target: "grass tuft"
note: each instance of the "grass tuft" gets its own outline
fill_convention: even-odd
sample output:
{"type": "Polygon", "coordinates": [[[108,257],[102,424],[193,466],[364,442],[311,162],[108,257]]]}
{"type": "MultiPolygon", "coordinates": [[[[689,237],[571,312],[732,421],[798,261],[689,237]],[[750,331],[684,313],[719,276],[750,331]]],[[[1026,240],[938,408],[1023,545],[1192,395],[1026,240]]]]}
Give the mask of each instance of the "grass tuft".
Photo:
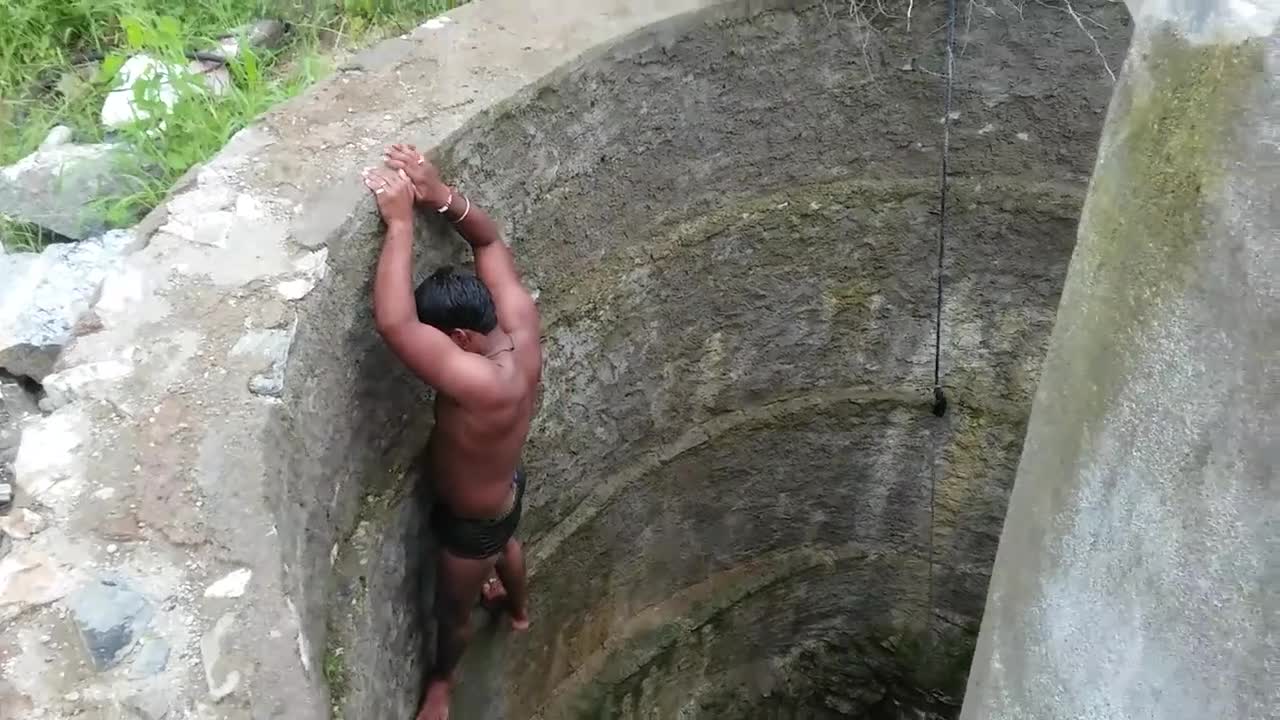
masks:
{"type": "MultiPolygon", "coordinates": [[[[0,165],[10,164],[33,151],[55,125],[71,126],[75,142],[123,141],[132,147],[133,165],[121,171],[137,179],[138,191],[106,201],[111,225],[126,226],[163,200],[172,184],[192,166],[211,157],[234,134],[272,106],[295,95],[330,72],[335,57],[355,47],[410,30],[424,19],[456,7],[466,0],[57,0],[6,0],[0,4],[0,165]],[[175,77],[176,103],[166,114],[153,97],[159,79],[136,83],[132,91],[137,102],[155,118],[164,117],[162,129],[154,119],[111,133],[98,122],[103,101],[116,84],[126,58],[143,52],[173,68],[186,68],[189,53],[215,49],[217,38],[261,18],[285,19],[293,25],[287,45],[276,51],[243,51],[227,65],[233,83],[225,96],[209,93],[203,77],[183,72],[175,77]]],[[[7,222],[0,226],[0,237],[10,249],[33,250],[43,246],[40,234],[7,222]]]]}

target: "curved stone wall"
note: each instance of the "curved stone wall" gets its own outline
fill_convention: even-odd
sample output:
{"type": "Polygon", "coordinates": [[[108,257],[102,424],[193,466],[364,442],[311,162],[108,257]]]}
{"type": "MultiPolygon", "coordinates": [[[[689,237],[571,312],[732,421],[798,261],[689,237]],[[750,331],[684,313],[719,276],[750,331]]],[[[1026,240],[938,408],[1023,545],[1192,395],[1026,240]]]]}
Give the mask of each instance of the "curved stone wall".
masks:
{"type": "MultiPolygon", "coordinates": [[[[466,660],[455,714],[468,718],[889,717],[911,710],[949,717],[957,711],[1038,369],[1053,318],[1110,85],[1105,62],[1116,64],[1128,35],[1123,7],[1100,2],[1075,4],[1111,30],[1094,29],[1101,53],[1063,9],[971,7],[957,68],[943,365],[952,411],[942,420],[930,415],[940,102],[941,4],[913,7],[911,18],[851,14],[847,4],[728,4],[664,22],[582,58],[484,113],[440,146],[438,155],[450,177],[503,221],[544,314],[547,378],[527,461],[532,481],[523,531],[531,556],[534,626],[525,637],[484,630],[466,660]],[[932,481],[934,566],[929,568],[932,481]]],[[[338,563],[338,592],[300,609],[317,636],[330,635],[324,660],[339,711],[350,718],[409,717],[424,667],[423,598],[430,597],[430,542],[412,460],[428,430],[427,398],[378,344],[366,306],[378,229],[358,218],[329,243],[335,273],[304,308],[279,437],[280,511],[297,565],[338,563]],[[315,417],[340,419],[319,429],[315,417]]],[[[434,225],[422,231],[422,269],[460,256],[460,244],[434,225]]]]}
{"type": "MultiPolygon", "coordinates": [[[[0,717],[412,718],[429,656],[433,545],[421,511],[431,500],[414,462],[429,429],[429,395],[384,349],[373,328],[369,293],[380,228],[358,173],[393,139],[437,148],[447,173],[504,221],[545,313],[546,387],[527,458],[532,480],[525,533],[533,563],[534,629],[520,638],[486,628],[467,657],[455,718],[713,718],[944,717],[955,715],[1030,400],[1064,271],[1106,99],[1129,30],[1119,3],[962,3],[953,136],[954,209],[947,265],[944,370],[953,411],[941,421],[929,415],[943,3],[674,0],[483,0],[349,58],[329,79],[238,135],[140,226],[49,376],[41,414],[25,420],[14,466],[14,512],[0,519],[0,717]]],[[[462,245],[439,227],[422,227],[420,271],[461,256],[462,245]]]]}

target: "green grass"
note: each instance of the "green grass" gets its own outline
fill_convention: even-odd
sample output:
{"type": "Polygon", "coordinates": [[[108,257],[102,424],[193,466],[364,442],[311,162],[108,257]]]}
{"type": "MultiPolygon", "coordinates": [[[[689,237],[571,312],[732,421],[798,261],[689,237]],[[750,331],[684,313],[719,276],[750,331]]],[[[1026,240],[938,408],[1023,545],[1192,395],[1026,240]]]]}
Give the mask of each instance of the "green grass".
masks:
{"type": "Polygon", "coordinates": [[[47,231],[35,225],[16,221],[0,213],[0,237],[4,238],[6,248],[12,251],[23,252],[38,252],[50,243],[56,241],[55,237],[47,231]]]}
{"type": "MultiPolygon", "coordinates": [[[[137,192],[110,200],[109,215],[112,225],[125,226],[162,200],[175,180],[191,167],[213,155],[235,133],[267,109],[296,94],[330,71],[334,55],[392,34],[404,33],[425,19],[462,3],[457,0],[3,0],[0,4],[0,164],[9,164],[33,151],[54,125],[71,126],[77,142],[98,142],[107,136],[98,119],[102,104],[126,58],[140,52],[185,67],[184,53],[216,48],[216,38],[259,18],[281,18],[294,24],[288,45],[272,53],[243,52],[228,65],[234,86],[224,97],[207,94],[196,77],[175,82],[180,99],[166,116],[164,130],[157,133],[154,122],[142,122],[112,137],[132,145],[136,164],[121,171],[137,179],[137,192]]],[[[40,235],[11,230],[13,224],[0,217],[0,233],[11,248],[36,249],[41,245],[40,235]]],[[[149,89],[144,82],[135,87],[135,99],[142,100],[149,89]]]]}

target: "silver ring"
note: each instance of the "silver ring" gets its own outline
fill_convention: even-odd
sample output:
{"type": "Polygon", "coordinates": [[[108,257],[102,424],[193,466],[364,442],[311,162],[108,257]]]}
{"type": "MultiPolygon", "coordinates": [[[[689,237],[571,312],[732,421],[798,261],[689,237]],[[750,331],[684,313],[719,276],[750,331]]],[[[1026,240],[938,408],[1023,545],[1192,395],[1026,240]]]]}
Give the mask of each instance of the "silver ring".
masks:
{"type": "Polygon", "coordinates": [[[386,192],[386,190],[385,186],[381,187],[374,190],[375,194],[382,194],[386,192]]]}

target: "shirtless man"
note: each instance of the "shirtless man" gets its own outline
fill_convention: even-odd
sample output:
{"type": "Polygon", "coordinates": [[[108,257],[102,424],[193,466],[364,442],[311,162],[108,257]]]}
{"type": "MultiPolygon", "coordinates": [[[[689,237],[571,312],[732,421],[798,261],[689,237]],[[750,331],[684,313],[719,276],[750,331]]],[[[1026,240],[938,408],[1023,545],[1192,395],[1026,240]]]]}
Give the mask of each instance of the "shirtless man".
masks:
{"type": "Polygon", "coordinates": [[[437,390],[434,428],[428,444],[429,467],[434,479],[436,503],[431,525],[441,545],[437,581],[438,649],[418,720],[446,720],[453,674],[471,634],[470,613],[483,594],[491,607],[507,612],[514,630],[528,629],[525,565],[521,546],[513,536],[520,518],[525,485],[520,458],[534,411],[541,370],[539,317],[534,300],[522,285],[511,253],[488,214],[441,181],[438,171],[411,145],[395,145],[387,149],[386,168],[366,169],[363,180],[374,194],[387,229],[374,284],[376,328],[395,354],[421,379],[437,390]],[[476,275],[442,267],[414,290],[411,281],[415,201],[450,220],[473,249],[476,275]]]}

